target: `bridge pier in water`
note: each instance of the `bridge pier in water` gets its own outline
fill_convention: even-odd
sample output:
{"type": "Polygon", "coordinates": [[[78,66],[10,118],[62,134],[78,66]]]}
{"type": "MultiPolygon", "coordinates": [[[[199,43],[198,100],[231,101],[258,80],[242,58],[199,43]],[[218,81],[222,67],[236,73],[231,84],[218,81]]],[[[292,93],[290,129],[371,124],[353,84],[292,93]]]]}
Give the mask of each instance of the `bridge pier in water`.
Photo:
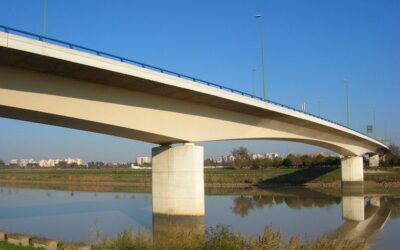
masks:
{"type": "Polygon", "coordinates": [[[359,156],[347,156],[341,159],[341,166],[342,182],[357,183],[361,183],[364,181],[363,168],[363,157],[359,156]]]}
{"type": "Polygon", "coordinates": [[[165,146],[160,146],[152,149],[152,205],[154,214],[174,215],[189,216],[204,216],[205,212],[204,197],[204,151],[203,147],[194,145],[193,143],[185,143],[177,147],[165,146]]]}

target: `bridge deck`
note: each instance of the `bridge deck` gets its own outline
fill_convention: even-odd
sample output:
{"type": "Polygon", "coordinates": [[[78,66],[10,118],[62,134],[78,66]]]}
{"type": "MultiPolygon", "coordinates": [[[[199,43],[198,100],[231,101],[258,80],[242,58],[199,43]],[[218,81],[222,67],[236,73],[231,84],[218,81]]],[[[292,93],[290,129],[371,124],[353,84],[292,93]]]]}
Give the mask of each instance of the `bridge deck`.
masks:
{"type": "Polygon", "coordinates": [[[146,93],[192,102],[227,110],[279,120],[329,133],[340,133],[347,137],[364,141],[368,143],[380,144],[385,149],[385,145],[361,133],[334,122],[279,104],[270,101],[264,102],[261,98],[228,88],[184,75],[94,50],[34,34],[6,27],[0,26],[6,32],[0,32],[0,65],[16,67],[93,82],[146,93]]]}

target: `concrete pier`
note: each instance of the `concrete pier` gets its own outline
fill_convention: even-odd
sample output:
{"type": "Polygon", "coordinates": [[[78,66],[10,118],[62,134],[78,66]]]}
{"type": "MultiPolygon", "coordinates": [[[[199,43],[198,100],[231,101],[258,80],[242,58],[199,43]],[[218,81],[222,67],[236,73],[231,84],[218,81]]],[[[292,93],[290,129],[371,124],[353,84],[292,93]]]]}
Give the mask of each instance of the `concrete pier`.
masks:
{"type": "Polygon", "coordinates": [[[7,234],[7,241],[12,244],[17,245],[25,246],[29,246],[29,244],[30,236],[21,234],[14,233],[12,234],[7,234]]]}
{"type": "Polygon", "coordinates": [[[35,248],[43,248],[47,250],[57,250],[58,241],[54,240],[46,239],[34,238],[33,240],[32,238],[32,243],[35,248]]]}
{"type": "Polygon", "coordinates": [[[168,146],[161,146],[152,149],[152,197],[153,213],[157,214],[172,215],[197,216],[201,216],[205,215],[204,198],[204,149],[200,146],[196,146],[192,143],[186,143],[182,145],[174,147],[168,146]]]}
{"type": "Polygon", "coordinates": [[[360,156],[354,156],[350,157],[346,157],[342,158],[341,163],[342,182],[363,182],[364,178],[363,171],[363,158],[360,156]]]}
{"type": "Polygon", "coordinates": [[[371,155],[369,158],[369,166],[372,167],[379,167],[379,155],[377,154],[375,155],[371,155]]]}

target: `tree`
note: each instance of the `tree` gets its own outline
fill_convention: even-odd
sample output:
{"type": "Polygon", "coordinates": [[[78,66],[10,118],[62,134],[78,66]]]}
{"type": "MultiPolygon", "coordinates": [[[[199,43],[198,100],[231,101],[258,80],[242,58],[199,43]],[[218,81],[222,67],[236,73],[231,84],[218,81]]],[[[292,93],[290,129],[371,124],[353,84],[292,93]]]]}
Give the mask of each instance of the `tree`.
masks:
{"type": "Polygon", "coordinates": [[[273,161],[273,166],[275,167],[279,167],[283,165],[283,160],[282,158],[278,156],[279,157],[275,157],[273,161]]]}
{"type": "Polygon", "coordinates": [[[293,154],[290,154],[284,159],[283,164],[288,167],[292,166],[297,167],[302,165],[302,161],[300,157],[293,154]]]}
{"type": "Polygon", "coordinates": [[[258,169],[262,167],[263,167],[263,160],[261,159],[257,159],[259,158],[255,159],[251,161],[251,165],[253,169],[258,169]]]}
{"type": "Polygon", "coordinates": [[[309,155],[303,155],[301,158],[304,167],[309,167],[313,165],[313,158],[309,155]]]}
{"type": "Polygon", "coordinates": [[[384,165],[387,166],[396,166],[400,165],[400,149],[398,145],[390,144],[392,145],[389,145],[390,152],[385,155],[384,165]]]}
{"type": "Polygon", "coordinates": [[[326,165],[326,157],[321,154],[319,154],[313,158],[313,165],[316,166],[321,166],[326,165]]]}
{"type": "Polygon", "coordinates": [[[211,159],[207,159],[205,160],[204,161],[204,166],[216,166],[217,165],[216,162],[211,159]]]}
{"type": "Polygon", "coordinates": [[[5,164],[3,160],[0,160],[0,167],[5,167],[5,164]]]}
{"type": "Polygon", "coordinates": [[[273,160],[269,159],[271,158],[266,158],[264,159],[263,159],[262,163],[262,167],[266,168],[268,167],[272,167],[273,165],[273,160]]]}
{"type": "Polygon", "coordinates": [[[242,147],[236,148],[238,149],[233,149],[231,153],[234,158],[234,167],[239,168],[241,168],[246,167],[250,165],[250,160],[251,158],[247,148],[240,146],[242,147]]]}
{"type": "Polygon", "coordinates": [[[341,164],[341,162],[339,157],[330,156],[328,157],[327,157],[326,161],[326,165],[333,166],[337,166],[341,164]]]}

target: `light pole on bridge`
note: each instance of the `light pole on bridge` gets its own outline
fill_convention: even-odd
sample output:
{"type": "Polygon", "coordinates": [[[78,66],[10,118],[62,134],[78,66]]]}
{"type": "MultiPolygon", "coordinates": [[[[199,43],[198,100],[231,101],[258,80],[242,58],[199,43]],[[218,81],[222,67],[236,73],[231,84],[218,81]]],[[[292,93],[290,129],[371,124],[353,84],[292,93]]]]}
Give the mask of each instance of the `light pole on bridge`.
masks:
{"type": "Polygon", "coordinates": [[[262,73],[263,91],[263,99],[264,101],[267,100],[266,93],[266,87],[265,70],[264,52],[264,36],[263,32],[262,15],[260,14],[256,14],[255,18],[260,20],[260,27],[261,45],[261,50],[262,68],[262,73]]]}
{"type": "Polygon", "coordinates": [[[44,1],[43,4],[43,18],[42,31],[42,35],[45,36],[46,36],[47,16],[47,0],[42,0],[44,1]]]}
{"type": "Polygon", "coordinates": [[[349,85],[349,81],[346,79],[344,79],[345,88],[346,96],[346,124],[348,128],[349,126],[350,119],[349,114],[349,95],[348,91],[349,85]]]}

